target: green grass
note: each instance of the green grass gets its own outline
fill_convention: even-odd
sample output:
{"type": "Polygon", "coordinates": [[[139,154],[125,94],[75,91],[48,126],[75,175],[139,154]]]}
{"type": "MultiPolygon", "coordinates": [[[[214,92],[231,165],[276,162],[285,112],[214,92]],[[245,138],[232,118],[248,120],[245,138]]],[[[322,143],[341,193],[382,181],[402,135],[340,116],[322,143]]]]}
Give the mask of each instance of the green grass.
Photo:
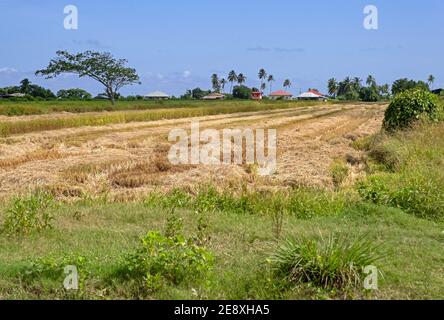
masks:
{"type": "MultiPolygon", "coordinates": [[[[213,269],[205,282],[163,286],[155,292],[142,291],[131,281],[124,282],[113,276],[120,268],[122,259],[128,252],[132,252],[140,246],[140,238],[146,235],[148,231],[164,231],[167,211],[160,209],[149,209],[143,203],[123,204],[77,203],[60,207],[57,211],[53,229],[20,238],[0,236],[0,299],[69,298],[101,299],[106,298],[238,299],[262,298],[279,299],[334,298],[424,298],[442,298],[444,252],[442,248],[444,237],[444,224],[420,219],[398,210],[367,204],[358,204],[345,210],[338,216],[321,216],[302,220],[292,216],[286,216],[283,224],[282,237],[317,238],[320,234],[326,238],[333,234],[346,234],[354,239],[367,233],[367,240],[384,247],[390,254],[376,265],[384,274],[379,283],[379,291],[367,293],[358,288],[345,294],[341,291],[320,288],[307,284],[289,286],[278,278],[274,278],[267,260],[272,255],[276,241],[272,227],[273,221],[269,215],[213,212],[210,216],[208,232],[210,239],[206,246],[215,257],[213,269]],[[77,294],[66,293],[62,287],[63,275],[60,269],[63,264],[80,258],[86,262],[81,266],[82,288],[77,294]],[[62,276],[47,275],[43,272],[48,264],[62,276]],[[37,268],[37,274],[30,278],[25,272],[37,268]],[[42,259],[46,263],[35,264],[36,259],[42,259]]],[[[197,216],[193,210],[179,210],[187,236],[193,235],[197,225],[197,216]]]]}
{"type": "MultiPolygon", "coordinates": [[[[92,114],[86,113],[81,113],[66,117],[46,118],[22,119],[15,121],[0,121],[0,136],[7,136],[15,134],[66,128],[73,128],[87,126],[99,126],[111,124],[172,119],[203,116],[244,112],[249,112],[282,109],[316,105],[316,103],[310,102],[288,101],[290,102],[250,101],[195,102],[177,101],[168,101],[166,102],[144,102],[122,103],[110,109],[111,112],[96,113],[92,114]]],[[[70,102],[58,102],[69,112],[77,112],[78,103],[70,102]]],[[[43,107],[36,103],[36,106],[28,103],[25,107],[36,107],[49,112],[53,112],[55,107],[52,107],[48,110],[47,106],[43,107]]],[[[89,104],[101,106],[95,101],[83,102],[87,111],[92,111],[89,104]]],[[[7,106],[0,105],[0,109],[7,106]]],[[[100,109],[101,112],[108,109],[100,109]]]]}
{"type": "Polygon", "coordinates": [[[379,204],[400,208],[407,212],[423,218],[434,220],[444,220],[444,138],[444,122],[438,123],[426,123],[418,124],[414,130],[401,131],[391,135],[382,134],[371,141],[367,147],[370,157],[368,164],[372,176],[358,184],[358,190],[364,199],[379,204]]]}

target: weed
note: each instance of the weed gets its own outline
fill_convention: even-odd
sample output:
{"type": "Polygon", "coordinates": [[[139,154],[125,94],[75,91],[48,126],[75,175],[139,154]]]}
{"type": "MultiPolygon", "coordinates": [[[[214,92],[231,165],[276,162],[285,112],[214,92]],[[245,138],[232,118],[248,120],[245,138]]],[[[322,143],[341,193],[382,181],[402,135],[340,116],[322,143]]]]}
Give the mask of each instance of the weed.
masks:
{"type": "Polygon", "coordinates": [[[43,191],[37,191],[24,198],[18,197],[14,198],[11,205],[6,211],[6,216],[4,220],[2,230],[9,235],[27,235],[34,231],[43,231],[41,230],[52,228],[52,223],[53,217],[50,210],[54,205],[54,200],[51,194],[43,191]]]}

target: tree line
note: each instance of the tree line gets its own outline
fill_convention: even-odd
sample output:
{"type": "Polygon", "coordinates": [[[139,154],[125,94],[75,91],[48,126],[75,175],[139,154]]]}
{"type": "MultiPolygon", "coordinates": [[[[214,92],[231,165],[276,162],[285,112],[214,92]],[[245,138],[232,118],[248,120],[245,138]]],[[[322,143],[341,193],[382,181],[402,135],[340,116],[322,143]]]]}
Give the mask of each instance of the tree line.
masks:
{"type": "Polygon", "coordinates": [[[334,78],[329,79],[327,86],[329,95],[333,98],[341,100],[358,100],[370,102],[374,102],[387,99],[404,91],[415,88],[421,88],[430,92],[436,78],[431,74],[426,81],[417,81],[404,78],[396,80],[392,85],[390,91],[390,87],[388,84],[378,85],[376,79],[371,75],[369,75],[366,80],[363,86],[363,80],[358,77],[350,78],[352,77],[346,77],[343,81],[338,81],[334,78]]]}
{"type": "MultiPolygon", "coordinates": [[[[120,89],[129,85],[140,84],[139,77],[135,69],[126,66],[128,60],[115,58],[108,52],[103,53],[91,51],[87,51],[82,53],[72,54],[66,51],[57,51],[55,58],[51,60],[46,68],[39,70],[34,74],[50,79],[66,73],[75,74],[80,78],[87,77],[96,81],[104,87],[104,92],[95,98],[108,99],[113,105],[117,99],[122,98],[119,93],[120,89]]],[[[407,89],[419,87],[429,91],[433,86],[436,77],[430,75],[426,81],[416,81],[404,78],[395,81],[391,87],[387,84],[379,85],[373,76],[369,75],[363,85],[363,79],[348,77],[339,82],[334,78],[329,79],[327,85],[329,94],[333,99],[348,100],[377,101],[387,99],[407,89]]],[[[200,99],[211,92],[226,93],[225,86],[230,85],[229,93],[233,98],[250,99],[252,91],[264,93],[268,87],[270,94],[276,81],[274,76],[261,67],[257,75],[260,84],[259,88],[250,88],[245,85],[247,78],[244,73],[238,73],[234,70],[230,71],[226,78],[221,78],[216,74],[211,74],[211,84],[212,90],[203,90],[199,88],[188,90],[180,98],[187,99],[200,99]]],[[[31,99],[56,99],[85,100],[92,99],[91,94],[82,89],[70,89],[58,91],[56,95],[50,90],[31,83],[28,79],[23,79],[18,86],[0,88],[0,96],[5,96],[16,93],[20,93],[31,99]]],[[[290,79],[285,79],[282,84],[284,89],[290,88],[292,84],[290,79]]],[[[144,99],[140,96],[127,97],[128,100],[144,99]]]]}

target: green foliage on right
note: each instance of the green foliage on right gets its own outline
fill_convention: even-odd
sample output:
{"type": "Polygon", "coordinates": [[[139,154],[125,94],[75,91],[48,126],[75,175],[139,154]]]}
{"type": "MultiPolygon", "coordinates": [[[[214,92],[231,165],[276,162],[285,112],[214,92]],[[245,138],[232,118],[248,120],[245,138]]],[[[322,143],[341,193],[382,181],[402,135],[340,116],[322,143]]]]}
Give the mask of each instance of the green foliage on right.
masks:
{"type": "Polygon", "coordinates": [[[423,117],[425,117],[431,120],[437,120],[439,109],[439,104],[436,95],[421,89],[411,89],[398,94],[392,101],[386,111],[384,119],[383,126],[386,130],[391,131],[398,129],[404,129],[423,117]]]}

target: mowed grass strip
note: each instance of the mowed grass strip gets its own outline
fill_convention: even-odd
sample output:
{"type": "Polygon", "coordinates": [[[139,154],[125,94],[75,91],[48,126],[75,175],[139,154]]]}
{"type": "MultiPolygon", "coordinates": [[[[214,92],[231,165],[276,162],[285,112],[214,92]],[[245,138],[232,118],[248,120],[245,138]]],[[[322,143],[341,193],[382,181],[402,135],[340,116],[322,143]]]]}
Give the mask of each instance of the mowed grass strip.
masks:
{"type": "Polygon", "coordinates": [[[9,136],[9,135],[67,128],[74,128],[86,126],[100,126],[112,124],[149,121],[168,119],[174,119],[235,113],[246,112],[254,112],[267,110],[286,109],[317,104],[312,102],[293,102],[281,103],[279,102],[271,104],[252,101],[248,103],[241,102],[237,103],[230,102],[212,103],[207,104],[203,103],[199,107],[183,108],[168,108],[138,111],[119,111],[100,114],[90,114],[72,115],[49,118],[37,118],[27,119],[25,118],[14,121],[9,120],[0,122],[0,136],[9,136]]]}

